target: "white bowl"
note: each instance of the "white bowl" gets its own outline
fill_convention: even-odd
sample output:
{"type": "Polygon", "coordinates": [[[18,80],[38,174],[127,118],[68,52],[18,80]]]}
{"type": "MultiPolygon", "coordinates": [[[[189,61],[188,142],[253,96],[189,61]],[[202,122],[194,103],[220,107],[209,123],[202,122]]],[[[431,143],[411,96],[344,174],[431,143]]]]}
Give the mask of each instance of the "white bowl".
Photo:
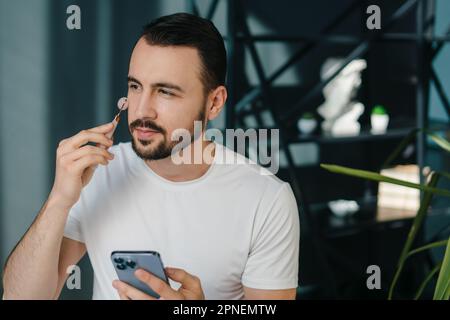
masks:
{"type": "Polygon", "coordinates": [[[356,212],[359,210],[359,206],[356,201],[352,200],[334,200],[336,201],[332,201],[328,202],[328,205],[333,214],[339,217],[342,217],[354,214],[356,212]]]}

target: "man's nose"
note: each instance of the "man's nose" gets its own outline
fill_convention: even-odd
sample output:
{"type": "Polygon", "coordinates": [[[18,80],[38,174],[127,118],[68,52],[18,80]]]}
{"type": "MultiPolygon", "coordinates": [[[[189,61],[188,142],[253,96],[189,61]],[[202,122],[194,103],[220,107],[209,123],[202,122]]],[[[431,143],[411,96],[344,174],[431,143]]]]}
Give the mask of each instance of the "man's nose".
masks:
{"type": "Polygon", "coordinates": [[[155,103],[152,99],[150,92],[142,94],[137,102],[136,111],[136,118],[145,118],[156,119],[157,117],[157,111],[155,107],[155,103]]]}

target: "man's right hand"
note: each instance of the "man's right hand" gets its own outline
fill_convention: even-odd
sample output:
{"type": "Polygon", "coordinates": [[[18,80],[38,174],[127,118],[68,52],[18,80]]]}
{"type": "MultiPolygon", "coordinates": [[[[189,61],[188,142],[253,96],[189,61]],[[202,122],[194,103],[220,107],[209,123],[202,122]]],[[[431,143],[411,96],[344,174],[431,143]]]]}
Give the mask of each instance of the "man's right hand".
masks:
{"type": "Polygon", "coordinates": [[[82,188],[87,185],[91,178],[95,169],[99,164],[106,165],[113,159],[114,155],[106,150],[113,145],[113,141],[105,135],[113,129],[113,124],[110,123],[87,130],[83,130],[77,134],[60,142],[56,154],[56,167],[55,178],[50,197],[56,199],[59,205],[69,209],[77,202],[80,196],[82,188]],[[95,146],[89,145],[85,145],[89,142],[95,143],[95,146]]]}
{"type": "Polygon", "coordinates": [[[96,166],[100,164],[106,165],[114,156],[107,150],[114,143],[106,135],[114,129],[113,122],[98,127],[82,131],[74,136],[63,140],[59,143],[56,154],[56,170],[53,186],[48,199],[44,204],[33,224],[27,231],[6,262],[3,277],[4,299],[53,299],[58,297],[63,287],[67,277],[67,267],[76,264],[86,252],[86,244],[65,237],[64,232],[70,210],[80,197],[82,188],[89,183],[96,166]]]}

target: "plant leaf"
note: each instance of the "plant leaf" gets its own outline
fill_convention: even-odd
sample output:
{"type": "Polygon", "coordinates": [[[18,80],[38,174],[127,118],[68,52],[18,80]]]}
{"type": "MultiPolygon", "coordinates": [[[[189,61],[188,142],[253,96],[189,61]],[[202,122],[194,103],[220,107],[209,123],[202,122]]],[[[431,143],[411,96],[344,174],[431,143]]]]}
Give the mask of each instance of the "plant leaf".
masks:
{"type": "Polygon", "coordinates": [[[436,285],[433,300],[448,300],[450,293],[450,237],[449,237],[446,250],[444,256],[444,257],[436,285]]]}
{"type": "Polygon", "coordinates": [[[440,136],[431,133],[427,133],[428,136],[440,147],[448,152],[450,152],[450,142],[440,136]]]}
{"type": "Polygon", "coordinates": [[[448,179],[450,179],[450,174],[446,172],[440,171],[434,171],[440,174],[442,176],[448,179]]]}
{"type": "Polygon", "coordinates": [[[416,128],[409,132],[405,138],[403,138],[399,145],[396,148],[385,161],[382,165],[381,168],[385,168],[390,165],[393,160],[397,158],[399,154],[403,151],[410,141],[415,137],[417,132],[421,130],[422,129],[416,128]]]}
{"type": "Polygon", "coordinates": [[[433,248],[437,247],[444,246],[447,244],[447,240],[441,240],[443,241],[439,241],[431,243],[415,249],[411,251],[408,253],[408,257],[409,257],[420,252],[433,248]]]}
{"type": "Polygon", "coordinates": [[[433,277],[440,269],[442,264],[442,261],[436,265],[429,273],[422,283],[421,284],[414,298],[416,300],[418,300],[420,297],[423,291],[428,283],[433,277]]]}
{"type": "Polygon", "coordinates": [[[435,129],[430,129],[425,130],[420,128],[414,128],[403,138],[399,144],[384,162],[381,167],[382,169],[388,167],[398,156],[405,148],[415,137],[418,132],[424,132],[437,144],[445,150],[449,151],[450,143],[443,138],[433,133],[433,131],[443,131],[437,128],[435,129]]]}
{"type": "MultiPolygon", "coordinates": [[[[429,206],[433,197],[433,193],[426,191],[420,204],[418,212],[413,221],[413,223],[407,237],[407,239],[401,253],[398,263],[397,269],[393,279],[389,290],[388,299],[391,301],[394,290],[396,284],[403,268],[406,259],[417,233],[421,226],[424,218],[426,215],[429,206]]],[[[433,172],[432,171],[430,180],[428,184],[429,186],[434,187],[438,183],[439,179],[439,175],[433,172]]]]}
{"type": "Polygon", "coordinates": [[[427,185],[423,185],[401,180],[393,178],[373,172],[364,170],[350,168],[337,165],[327,164],[320,164],[321,167],[329,171],[336,173],[343,174],[376,181],[390,183],[407,187],[413,188],[443,196],[450,197],[450,192],[449,190],[431,187],[427,185]]]}
{"type": "MultiPolygon", "coordinates": [[[[433,277],[440,269],[442,264],[442,261],[436,265],[429,273],[422,283],[417,291],[415,297],[413,299],[418,300],[422,294],[423,291],[428,283],[433,277]]],[[[415,249],[409,252],[406,258],[406,259],[417,253],[425,251],[429,249],[447,245],[447,240],[441,240],[443,241],[439,241],[425,245],[421,247],[415,249]]]]}

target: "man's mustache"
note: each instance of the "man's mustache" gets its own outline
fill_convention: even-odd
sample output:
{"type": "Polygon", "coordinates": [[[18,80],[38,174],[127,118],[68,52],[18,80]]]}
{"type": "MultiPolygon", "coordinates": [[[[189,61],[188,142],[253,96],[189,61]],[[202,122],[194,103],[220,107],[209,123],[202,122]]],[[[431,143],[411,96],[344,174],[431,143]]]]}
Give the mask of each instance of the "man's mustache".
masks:
{"type": "Polygon", "coordinates": [[[160,132],[164,134],[165,132],[164,128],[161,127],[151,120],[147,119],[135,119],[130,125],[130,131],[132,132],[137,128],[147,128],[154,131],[160,132]]]}

